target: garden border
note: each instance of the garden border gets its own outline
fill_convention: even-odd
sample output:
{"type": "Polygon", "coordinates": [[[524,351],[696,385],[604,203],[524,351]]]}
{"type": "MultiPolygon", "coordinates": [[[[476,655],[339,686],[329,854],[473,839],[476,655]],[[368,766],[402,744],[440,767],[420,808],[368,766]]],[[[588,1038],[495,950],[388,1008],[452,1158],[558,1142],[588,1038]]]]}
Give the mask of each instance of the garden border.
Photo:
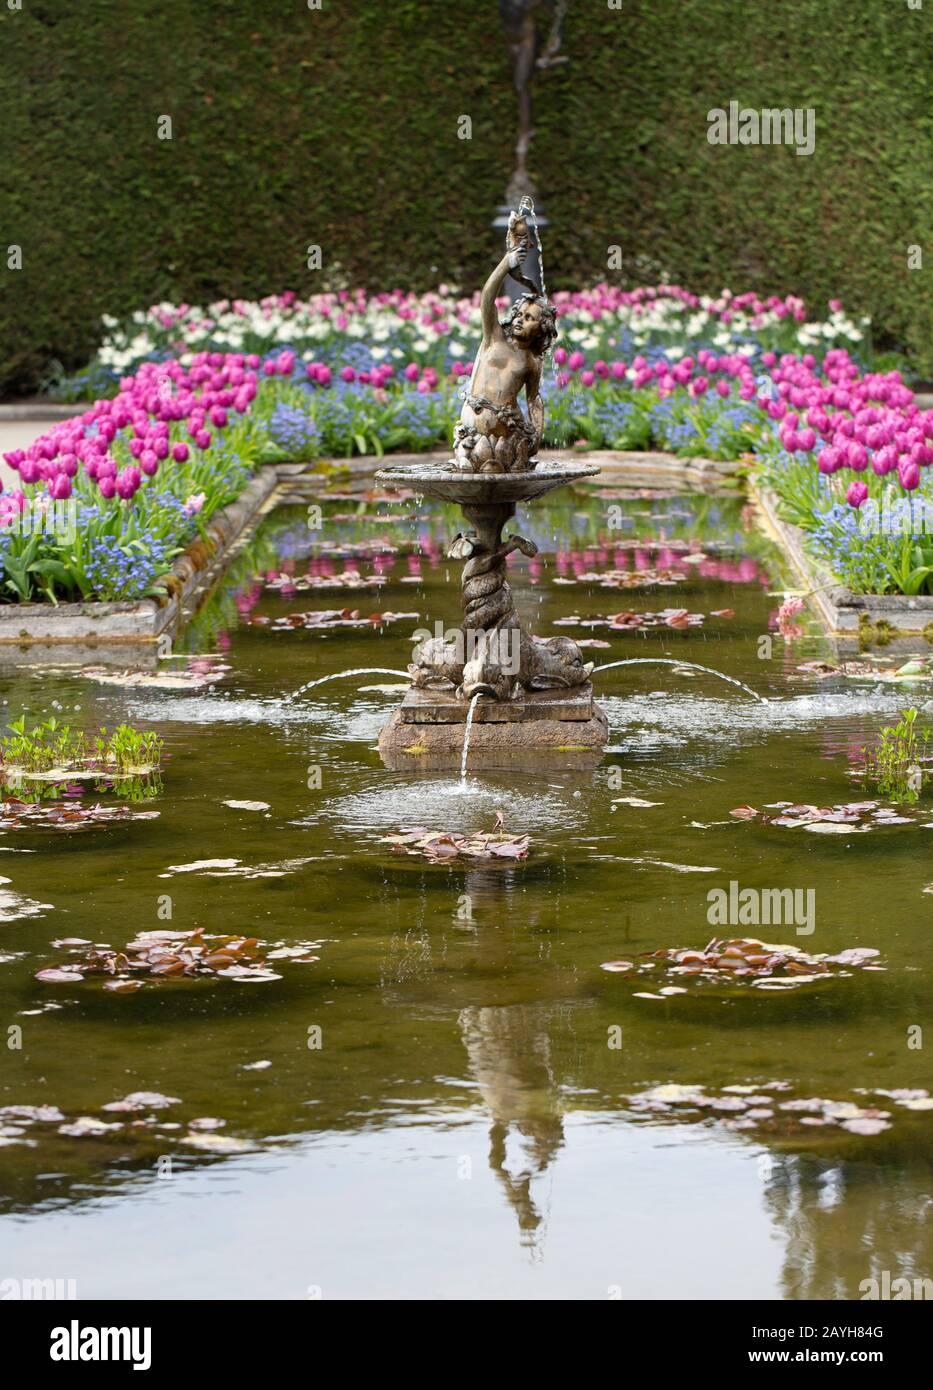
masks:
{"type": "Polygon", "coordinates": [[[154,642],[180,619],[184,607],[195,591],[219,578],[237,542],[267,508],[280,484],[305,472],[308,465],[301,463],[262,466],[236,500],[216,513],[207,524],[208,540],[196,539],[176,559],[169,574],[159,583],[160,597],[110,602],[95,600],[63,604],[40,603],[0,605],[0,653],[9,648],[70,643],[85,645],[154,642]]]}
{"type": "Polygon", "coordinates": [[[806,552],[801,529],[782,520],[778,514],[778,503],[775,495],[749,477],[748,484],[750,498],[756,505],[763,528],[778,545],[807,591],[805,595],[833,637],[858,638],[866,627],[888,626],[901,636],[923,636],[929,631],[928,641],[933,640],[933,596],[879,595],[856,594],[841,585],[806,552]]]}

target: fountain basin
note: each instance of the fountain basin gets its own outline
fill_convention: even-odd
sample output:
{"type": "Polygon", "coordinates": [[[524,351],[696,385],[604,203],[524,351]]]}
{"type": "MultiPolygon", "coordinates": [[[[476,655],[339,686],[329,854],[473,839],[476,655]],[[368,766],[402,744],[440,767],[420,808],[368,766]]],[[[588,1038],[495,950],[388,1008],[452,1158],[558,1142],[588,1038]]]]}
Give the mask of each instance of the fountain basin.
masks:
{"type": "Polygon", "coordinates": [[[376,474],[377,481],[388,486],[414,488],[424,495],[443,501],[467,505],[515,504],[536,498],[555,488],[600,473],[600,466],[592,464],[543,460],[524,471],[498,474],[471,473],[458,470],[451,464],[400,465],[379,470],[376,474]]]}

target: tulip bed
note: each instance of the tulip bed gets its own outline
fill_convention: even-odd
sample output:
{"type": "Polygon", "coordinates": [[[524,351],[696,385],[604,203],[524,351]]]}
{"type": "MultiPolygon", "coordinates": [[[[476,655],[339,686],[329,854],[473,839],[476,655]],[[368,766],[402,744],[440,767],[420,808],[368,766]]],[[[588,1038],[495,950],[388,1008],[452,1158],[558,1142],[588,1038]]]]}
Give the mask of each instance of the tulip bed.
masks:
{"type": "MultiPolygon", "coordinates": [[[[376,385],[380,376],[403,373],[409,382],[430,381],[468,374],[481,336],[480,295],[463,297],[444,284],[436,292],[419,295],[398,291],[370,294],[362,290],[323,293],[303,301],[291,292],[257,301],[223,300],[206,307],[163,303],[135,313],[124,323],[105,315],[103,345],[85,372],[49,383],[51,392],[58,399],[81,400],[114,393],[123,374],[135,372],[143,362],[203,352],[240,352],[265,358],[284,347],[317,364],[321,385],[333,378],[376,385]]],[[[725,352],[747,349],[820,353],[833,345],[863,351],[869,343],[869,320],[848,318],[838,300],[831,301],[826,319],[809,319],[805,302],[796,296],[766,297],[724,290],[717,298],[697,295],[671,284],[625,290],[602,283],[590,289],[552,293],[560,319],[562,345],[568,353],[585,352],[591,362],[612,357],[625,359],[663,349],[681,356],[704,345],[725,352]]]]}
{"type": "Polygon", "coordinates": [[[775,364],[757,402],[771,424],[754,447],[757,471],[778,498],[784,518],[802,528],[811,553],[836,577],[857,593],[933,594],[933,410],[921,410],[898,373],[862,373],[844,350],[828,352],[819,371],[812,358],[788,355],[775,364]]]}
{"type": "MultiPolygon", "coordinates": [[[[432,296],[330,294],[304,304],[287,295],[258,305],[224,304],[207,311],[165,305],[137,317],[135,336],[115,326],[87,376],[107,391],[80,416],[56,425],[29,447],[6,455],[22,486],[0,496],[1,598],[11,601],[144,597],[216,511],[239,495],[254,470],[263,463],[436,447],[449,440],[478,336],[478,304],[442,292],[432,296]],[[67,533],[37,525],[37,517],[64,502],[74,507],[76,525],[67,533]]],[[[933,462],[933,412],[920,412],[898,370],[866,372],[850,351],[869,357],[865,326],[852,323],[835,302],[825,323],[809,323],[802,301],[733,296],[703,301],[674,286],[624,292],[602,287],[575,295],[557,295],[562,335],[546,380],[548,447],[665,449],[680,455],[747,460],[778,496],[786,515],[804,528],[814,553],[843,581],[863,592],[930,593],[933,556],[923,536],[860,527],[862,506],[929,494],[927,465],[933,462]]]]}

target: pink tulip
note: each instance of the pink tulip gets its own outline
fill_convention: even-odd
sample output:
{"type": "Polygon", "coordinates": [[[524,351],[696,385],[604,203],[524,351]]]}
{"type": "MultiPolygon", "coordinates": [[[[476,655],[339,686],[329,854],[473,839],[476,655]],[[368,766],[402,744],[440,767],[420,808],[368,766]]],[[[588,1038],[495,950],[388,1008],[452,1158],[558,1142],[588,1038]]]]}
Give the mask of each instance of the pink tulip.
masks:
{"type": "Polygon", "coordinates": [[[920,471],[918,465],[911,461],[904,465],[903,463],[899,465],[898,470],[899,479],[903,488],[908,491],[912,491],[919,487],[921,479],[920,471]]]}
{"type": "Polygon", "coordinates": [[[134,466],[129,466],[120,472],[115,481],[116,492],[121,498],[126,500],[130,499],[139,488],[141,481],[140,470],[134,466]]]}

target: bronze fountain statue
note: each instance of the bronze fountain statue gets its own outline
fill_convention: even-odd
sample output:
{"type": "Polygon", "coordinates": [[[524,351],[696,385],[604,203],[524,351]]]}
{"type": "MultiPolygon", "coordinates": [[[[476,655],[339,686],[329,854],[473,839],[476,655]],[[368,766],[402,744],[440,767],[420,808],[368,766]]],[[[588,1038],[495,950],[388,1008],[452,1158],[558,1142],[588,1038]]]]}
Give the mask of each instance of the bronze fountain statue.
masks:
{"type": "Polygon", "coordinates": [[[458,756],[464,739],[455,726],[465,723],[475,697],[485,697],[474,711],[476,751],[490,753],[494,762],[514,760],[511,755],[544,747],[578,751],[602,750],[607,732],[605,717],[593,702],[589,678],[593,669],[570,638],[537,639],[529,634],[516,613],[505,560],[514,550],[533,557],[538,547],[517,533],[501,534],[517,506],[559,486],[600,472],[595,465],[539,459],[545,416],[540,387],[546,357],[557,336],[557,315],[542,287],[523,273],[522,267],[530,245],[541,251],[532,200],[526,196],[509,220],[505,254],[484,285],[481,303],[483,335],[454,435],[454,458],[448,463],[389,467],[376,474],[380,481],[460,505],[470,527],[456,536],[447,554],[465,562],[462,578],[463,624],[457,631],[420,642],[409,666],[413,686],[380,735],[380,749],[392,762],[410,762],[404,755],[415,747],[436,765],[458,756]],[[508,273],[523,287],[523,293],[501,321],[495,303],[508,273]],[[524,390],[528,416],[521,410],[520,395],[524,390]]]}
{"type": "Polygon", "coordinates": [[[519,212],[510,216],[506,253],[486,282],[481,299],[483,336],[454,438],[455,460],[464,471],[503,473],[524,471],[540,446],[544,422],[544,404],[539,391],[544,358],[557,336],[556,312],[544,292],[520,271],[528,250],[533,203],[525,197],[519,212]],[[496,302],[508,273],[526,289],[503,320],[499,319],[496,302]],[[524,388],[529,418],[523,416],[518,397],[524,388]]]}

